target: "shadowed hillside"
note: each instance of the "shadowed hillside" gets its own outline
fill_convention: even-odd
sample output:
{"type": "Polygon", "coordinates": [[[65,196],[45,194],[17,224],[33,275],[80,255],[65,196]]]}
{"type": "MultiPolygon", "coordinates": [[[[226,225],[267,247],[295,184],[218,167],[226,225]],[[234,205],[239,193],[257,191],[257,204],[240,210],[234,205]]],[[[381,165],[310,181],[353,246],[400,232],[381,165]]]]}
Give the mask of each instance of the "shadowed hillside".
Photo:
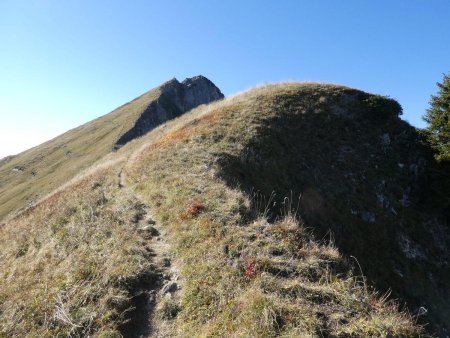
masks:
{"type": "Polygon", "coordinates": [[[172,134],[149,148],[141,169],[145,178],[138,186],[147,191],[152,198],[168,205],[168,211],[160,216],[176,223],[177,206],[189,204],[188,200],[199,198],[209,208],[221,210],[213,213],[214,224],[228,224],[220,215],[236,215],[245,224],[254,220],[262,205],[270,222],[276,222],[286,211],[286,204],[297,205],[297,198],[301,196],[298,213],[319,238],[330,238],[348,256],[355,256],[372,284],[385,291],[392,290],[394,296],[408,303],[413,314],[428,311],[428,316],[419,319],[432,324],[431,330],[449,328],[450,297],[447,286],[450,276],[448,261],[450,256],[448,246],[449,234],[446,205],[434,189],[440,183],[435,181],[434,172],[439,169],[428,149],[421,145],[420,138],[414,129],[398,118],[402,108],[395,101],[344,87],[313,84],[286,84],[259,88],[211,107],[211,112],[204,118],[172,134]],[[240,193],[242,199],[251,201],[248,207],[242,202],[229,206],[230,200],[222,195],[223,188],[215,191],[204,181],[210,177],[225,182],[229,189],[240,193]],[[170,160],[172,174],[168,173],[157,165],[170,160]],[[151,178],[157,175],[156,186],[151,185],[151,178]],[[175,167],[180,169],[179,176],[174,177],[175,167]]]}
{"type": "Polygon", "coordinates": [[[445,334],[448,323],[448,238],[449,234],[444,203],[440,204],[434,189],[438,183],[434,172],[439,169],[413,128],[398,118],[402,108],[395,101],[342,86],[288,83],[257,88],[225,100],[196,108],[129,142],[105,157],[96,166],[2,226],[0,230],[0,282],[0,336],[137,337],[141,336],[170,337],[414,337],[426,334],[418,323],[432,323],[427,331],[445,334]]]}

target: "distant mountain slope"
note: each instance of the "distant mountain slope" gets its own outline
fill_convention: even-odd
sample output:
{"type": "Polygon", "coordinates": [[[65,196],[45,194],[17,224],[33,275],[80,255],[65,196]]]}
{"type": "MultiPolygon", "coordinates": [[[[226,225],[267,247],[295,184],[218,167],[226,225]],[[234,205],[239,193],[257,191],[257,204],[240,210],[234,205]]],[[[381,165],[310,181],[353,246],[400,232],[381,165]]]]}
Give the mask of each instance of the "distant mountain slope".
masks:
{"type": "Polygon", "coordinates": [[[11,158],[5,158],[0,163],[0,221],[9,213],[15,210],[26,207],[67,181],[113,150],[115,150],[132,139],[143,135],[154,127],[199,105],[223,98],[223,94],[213,83],[204,77],[198,76],[179,83],[175,78],[142,95],[108,114],[67,132],[50,141],[26,151],[11,158]]]}

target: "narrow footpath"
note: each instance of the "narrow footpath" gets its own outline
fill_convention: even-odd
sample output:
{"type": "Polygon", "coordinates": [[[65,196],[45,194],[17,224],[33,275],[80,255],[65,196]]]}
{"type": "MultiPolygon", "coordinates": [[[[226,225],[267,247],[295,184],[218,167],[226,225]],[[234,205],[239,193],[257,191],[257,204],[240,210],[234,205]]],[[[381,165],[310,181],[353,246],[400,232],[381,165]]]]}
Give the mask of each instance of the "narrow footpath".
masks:
{"type": "Polygon", "coordinates": [[[124,326],[122,333],[125,338],[142,338],[153,337],[162,338],[174,336],[173,328],[172,324],[178,314],[182,288],[182,281],[180,278],[180,273],[167,239],[168,235],[162,225],[155,221],[149,206],[128,186],[122,169],[118,176],[118,187],[125,190],[137,199],[141,204],[141,209],[135,221],[138,230],[146,242],[146,246],[150,251],[150,255],[152,258],[152,278],[142,284],[136,292],[134,299],[134,308],[130,313],[130,322],[124,326]]]}

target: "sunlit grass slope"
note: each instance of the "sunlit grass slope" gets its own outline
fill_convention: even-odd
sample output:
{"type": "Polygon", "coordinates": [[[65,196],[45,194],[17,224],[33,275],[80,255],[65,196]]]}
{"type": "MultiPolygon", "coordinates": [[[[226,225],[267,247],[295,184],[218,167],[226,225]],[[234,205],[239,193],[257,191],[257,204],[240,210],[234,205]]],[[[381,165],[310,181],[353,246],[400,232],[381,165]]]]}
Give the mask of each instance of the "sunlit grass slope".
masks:
{"type": "Polygon", "coordinates": [[[132,127],[137,119],[150,103],[159,97],[160,92],[159,87],[148,92],[108,114],[65,133],[50,141],[15,156],[11,159],[0,164],[0,221],[10,212],[26,207],[67,181],[88,167],[111,151],[113,145],[119,136],[132,127]]]}
{"type": "Polygon", "coordinates": [[[87,337],[93,333],[102,337],[119,337],[118,325],[126,318],[127,311],[131,306],[133,291],[139,283],[151,283],[155,275],[150,259],[150,252],[146,246],[146,241],[137,230],[133,219],[142,212],[142,205],[136,198],[119,189],[117,179],[121,161],[100,168],[53,194],[40,204],[4,226],[0,231],[0,329],[0,337],[87,337]]]}
{"type": "MultiPolygon", "coordinates": [[[[297,127],[314,115],[329,121],[336,116],[352,118],[366,108],[371,111],[377,104],[360,102],[374,97],[345,87],[327,85],[291,83],[258,88],[223,101],[198,108],[158,128],[109,155],[100,164],[6,224],[0,229],[0,337],[85,337],[120,337],[123,321],[129,318],[133,294],[138,286],[152,284],[155,272],[151,256],[151,242],[138,231],[136,221],[147,207],[168,233],[167,239],[181,269],[182,291],[181,302],[167,297],[159,307],[176,310],[160,320],[168,322],[166,335],[172,337],[418,337],[422,331],[415,318],[381,294],[375,292],[361,275],[359,267],[330,240],[318,240],[315,219],[285,189],[291,183],[296,189],[301,172],[293,173],[284,167],[283,158],[298,158],[292,147],[299,147],[298,143],[287,144],[285,137],[299,135],[297,127]],[[272,199],[265,189],[273,188],[281,193],[272,199]],[[284,144],[289,153],[283,153],[278,143],[284,144]],[[285,120],[285,124],[272,123],[278,118],[285,120]]],[[[325,213],[332,229],[332,216],[325,213]]],[[[317,210],[309,198],[308,207],[317,210]]],[[[376,98],[382,101],[389,105],[392,101],[376,98]]],[[[310,170],[313,164],[303,163],[310,170]]]]}
{"type": "MultiPolygon", "coordinates": [[[[295,129],[312,115],[331,120],[335,116],[356,117],[364,107],[363,99],[369,99],[367,110],[372,109],[371,98],[396,108],[395,102],[344,87],[314,84],[299,84],[293,83],[258,88],[192,113],[192,121],[164,136],[146,147],[126,166],[125,171],[131,185],[155,211],[158,218],[169,231],[176,255],[182,262],[182,272],[185,279],[184,295],[172,334],[181,336],[286,337],[310,337],[335,336],[347,337],[418,336],[420,331],[409,315],[398,311],[395,305],[369,291],[365,283],[355,278],[349,264],[331,243],[317,244],[305,227],[313,225],[303,224],[292,196],[286,195],[290,199],[271,199],[259,182],[264,182],[281,191],[291,182],[295,182],[298,175],[283,168],[282,157],[297,158],[297,154],[286,143],[286,151],[278,145],[287,139],[293,142],[300,131],[295,129]],[[264,164],[255,171],[248,170],[253,160],[264,164]],[[267,138],[272,130],[280,131],[276,139],[267,138]],[[273,122],[276,118],[285,119],[284,126],[273,122]],[[260,157],[262,148],[272,156],[260,157]],[[243,160],[234,168],[235,159],[243,160]],[[252,193],[251,187],[261,191],[256,194],[252,193]]],[[[311,145],[310,152],[316,149],[311,145]]]]}

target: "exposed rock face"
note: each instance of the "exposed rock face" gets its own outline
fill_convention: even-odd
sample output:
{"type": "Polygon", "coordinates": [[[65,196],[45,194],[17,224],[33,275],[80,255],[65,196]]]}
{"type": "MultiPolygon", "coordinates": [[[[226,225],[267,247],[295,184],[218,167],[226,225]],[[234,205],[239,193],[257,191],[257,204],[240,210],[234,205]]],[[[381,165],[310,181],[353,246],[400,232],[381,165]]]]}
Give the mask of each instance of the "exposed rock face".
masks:
{"type": "Polygon", "coordinates": [[[23,172],[25,169],[25,167],[18,165],[19,166],[15,166],[12,170],[14,172],[23,172]]]}
{"type": "Polygon", "coordinates": [[[124,133],[116,142],[113,147],[115,151],[128,142],[145,134],[159,125],[184,113],[200,105],[209,103],[223,98],[224,96],[219,89],[210,80],[203,76],[196,76],[191,78],[186,79],[181,83],[175,78],[167,82],[160,87],[161,93],[158,99],[152,102],[142,114],[131,129],[124,133]]]}

